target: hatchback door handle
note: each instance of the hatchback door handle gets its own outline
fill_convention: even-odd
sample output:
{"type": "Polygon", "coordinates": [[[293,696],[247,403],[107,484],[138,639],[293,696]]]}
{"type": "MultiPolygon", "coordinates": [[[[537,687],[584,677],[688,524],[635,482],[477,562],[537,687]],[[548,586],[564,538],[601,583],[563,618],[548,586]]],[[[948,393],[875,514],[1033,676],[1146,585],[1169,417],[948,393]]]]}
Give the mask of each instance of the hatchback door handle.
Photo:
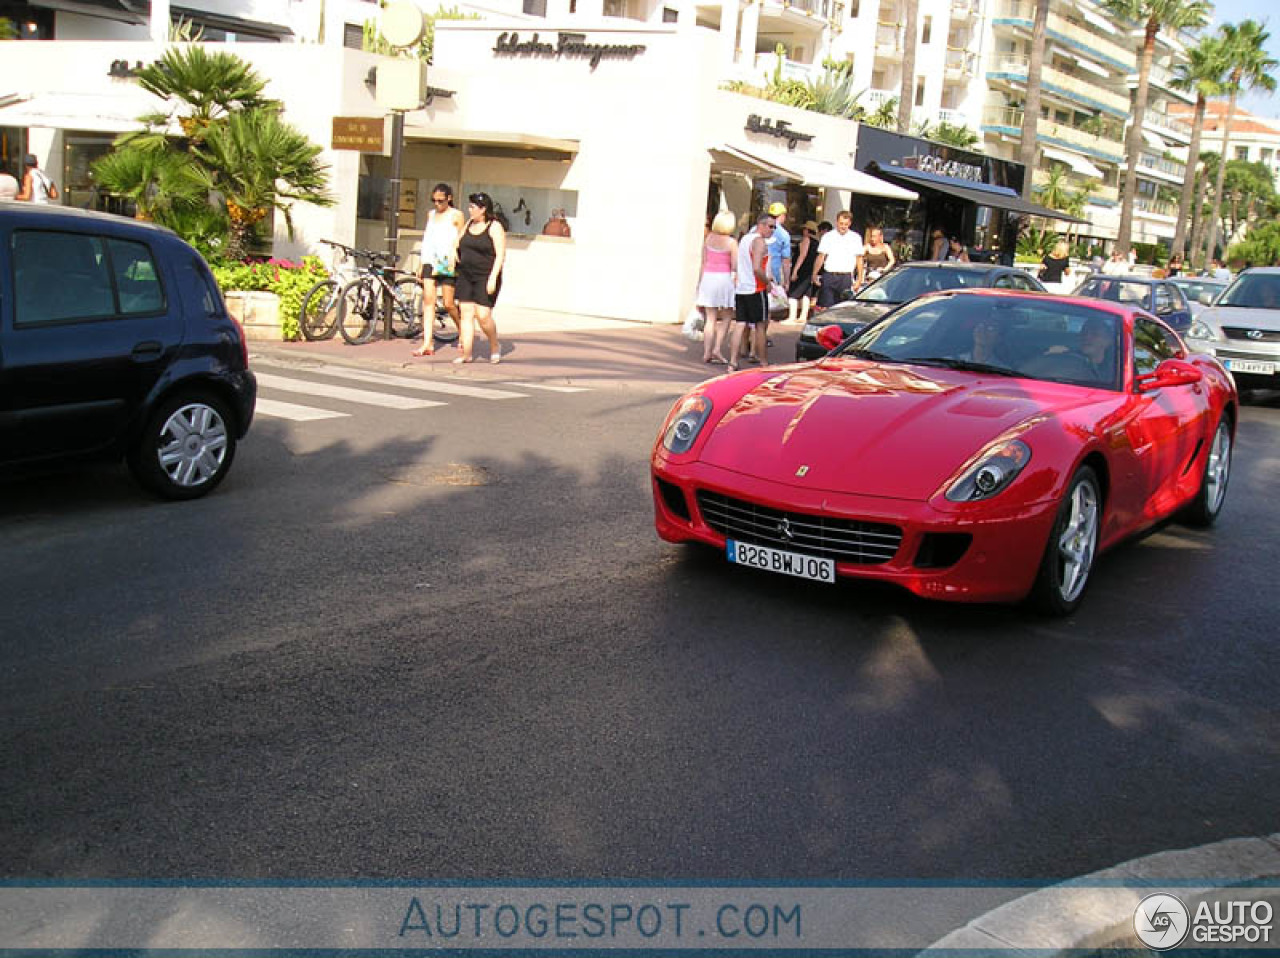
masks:
{"type": "Polygon", "coordinates": [[[157,341],[145,341],[137,344],[133,349],[131,355],[133,360],[140,362],[147,362],[156,360],[161,356],[163,349],[162,344],[157,341]]]}

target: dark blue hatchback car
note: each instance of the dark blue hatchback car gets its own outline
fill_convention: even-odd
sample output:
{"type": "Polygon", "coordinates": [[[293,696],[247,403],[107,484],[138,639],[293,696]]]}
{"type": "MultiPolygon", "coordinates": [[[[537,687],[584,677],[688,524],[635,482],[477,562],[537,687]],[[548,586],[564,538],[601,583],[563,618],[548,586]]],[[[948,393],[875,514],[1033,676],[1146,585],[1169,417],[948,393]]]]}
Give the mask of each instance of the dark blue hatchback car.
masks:
{"type": "Polygon", "coordinates": [[[1192,321],[1192,310],[1182,290],[1175,283],[1168,280],[1134,275],[1116,275],[1094,274],[1084,280],[1072,295],[1135,305],[1154,314],[1177,332],[1182,333],[1187,331],[1192,321]]]}
{"type": "Polygon", "coordinates": [[[227,313],[220,291],[201,256],[169,230],[123,218],[47,205],[0,202],[0,471],[11,473],[66,459],[123,456],[140,484],[166,499],[192,499],[209,492],[222,481],[253,418],[257,391],[242,330],[227,313]]]}

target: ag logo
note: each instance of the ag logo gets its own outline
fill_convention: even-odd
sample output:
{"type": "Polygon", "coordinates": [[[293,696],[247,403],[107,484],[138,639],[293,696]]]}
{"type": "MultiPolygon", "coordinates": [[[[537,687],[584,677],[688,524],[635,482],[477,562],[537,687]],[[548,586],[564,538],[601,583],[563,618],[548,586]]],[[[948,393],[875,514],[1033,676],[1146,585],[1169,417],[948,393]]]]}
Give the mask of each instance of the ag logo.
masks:
{"type": "Polygon", "coordinates": [[[1186,907],[1177,897],[1164,893],[1148,895],[1139,903],[1134,916],[1134,930],[1141,943],[1154,950],[1163,951],[1176,947],[1185,939],[1189,928],[1190,916],[1186,907]]]}

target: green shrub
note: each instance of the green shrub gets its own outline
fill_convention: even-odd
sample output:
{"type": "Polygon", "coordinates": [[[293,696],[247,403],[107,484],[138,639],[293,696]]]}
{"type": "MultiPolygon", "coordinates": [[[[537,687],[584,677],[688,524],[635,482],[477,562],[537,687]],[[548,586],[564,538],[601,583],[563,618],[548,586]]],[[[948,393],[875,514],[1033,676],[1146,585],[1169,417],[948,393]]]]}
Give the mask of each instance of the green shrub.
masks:
{"type": "Polygon", "coordinates": [[[213,275],[224,292],[231,290],[272,292],[278,296],[283,339],[296,340],[300,334],[300,315],[303,298],[316,283],[329,277],[328,271],[318,257],[308,256],[300,264],[285,260],[270,259],[264,262],[226,262],[210,264],[213,275]]]}

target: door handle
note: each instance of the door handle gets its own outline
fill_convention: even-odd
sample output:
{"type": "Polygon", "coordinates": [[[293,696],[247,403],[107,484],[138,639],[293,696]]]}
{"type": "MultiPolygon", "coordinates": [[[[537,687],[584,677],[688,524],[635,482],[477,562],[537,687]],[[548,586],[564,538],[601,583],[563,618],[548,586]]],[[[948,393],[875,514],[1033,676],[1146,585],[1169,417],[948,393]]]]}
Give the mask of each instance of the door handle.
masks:
{"type": "Polygon", "coordinates": [[[159,341],[145,341],[136,344],[131,353],[131,357],[134,361],[141,362],[150,362],[160,358],[164,349],[159,341]]]}

